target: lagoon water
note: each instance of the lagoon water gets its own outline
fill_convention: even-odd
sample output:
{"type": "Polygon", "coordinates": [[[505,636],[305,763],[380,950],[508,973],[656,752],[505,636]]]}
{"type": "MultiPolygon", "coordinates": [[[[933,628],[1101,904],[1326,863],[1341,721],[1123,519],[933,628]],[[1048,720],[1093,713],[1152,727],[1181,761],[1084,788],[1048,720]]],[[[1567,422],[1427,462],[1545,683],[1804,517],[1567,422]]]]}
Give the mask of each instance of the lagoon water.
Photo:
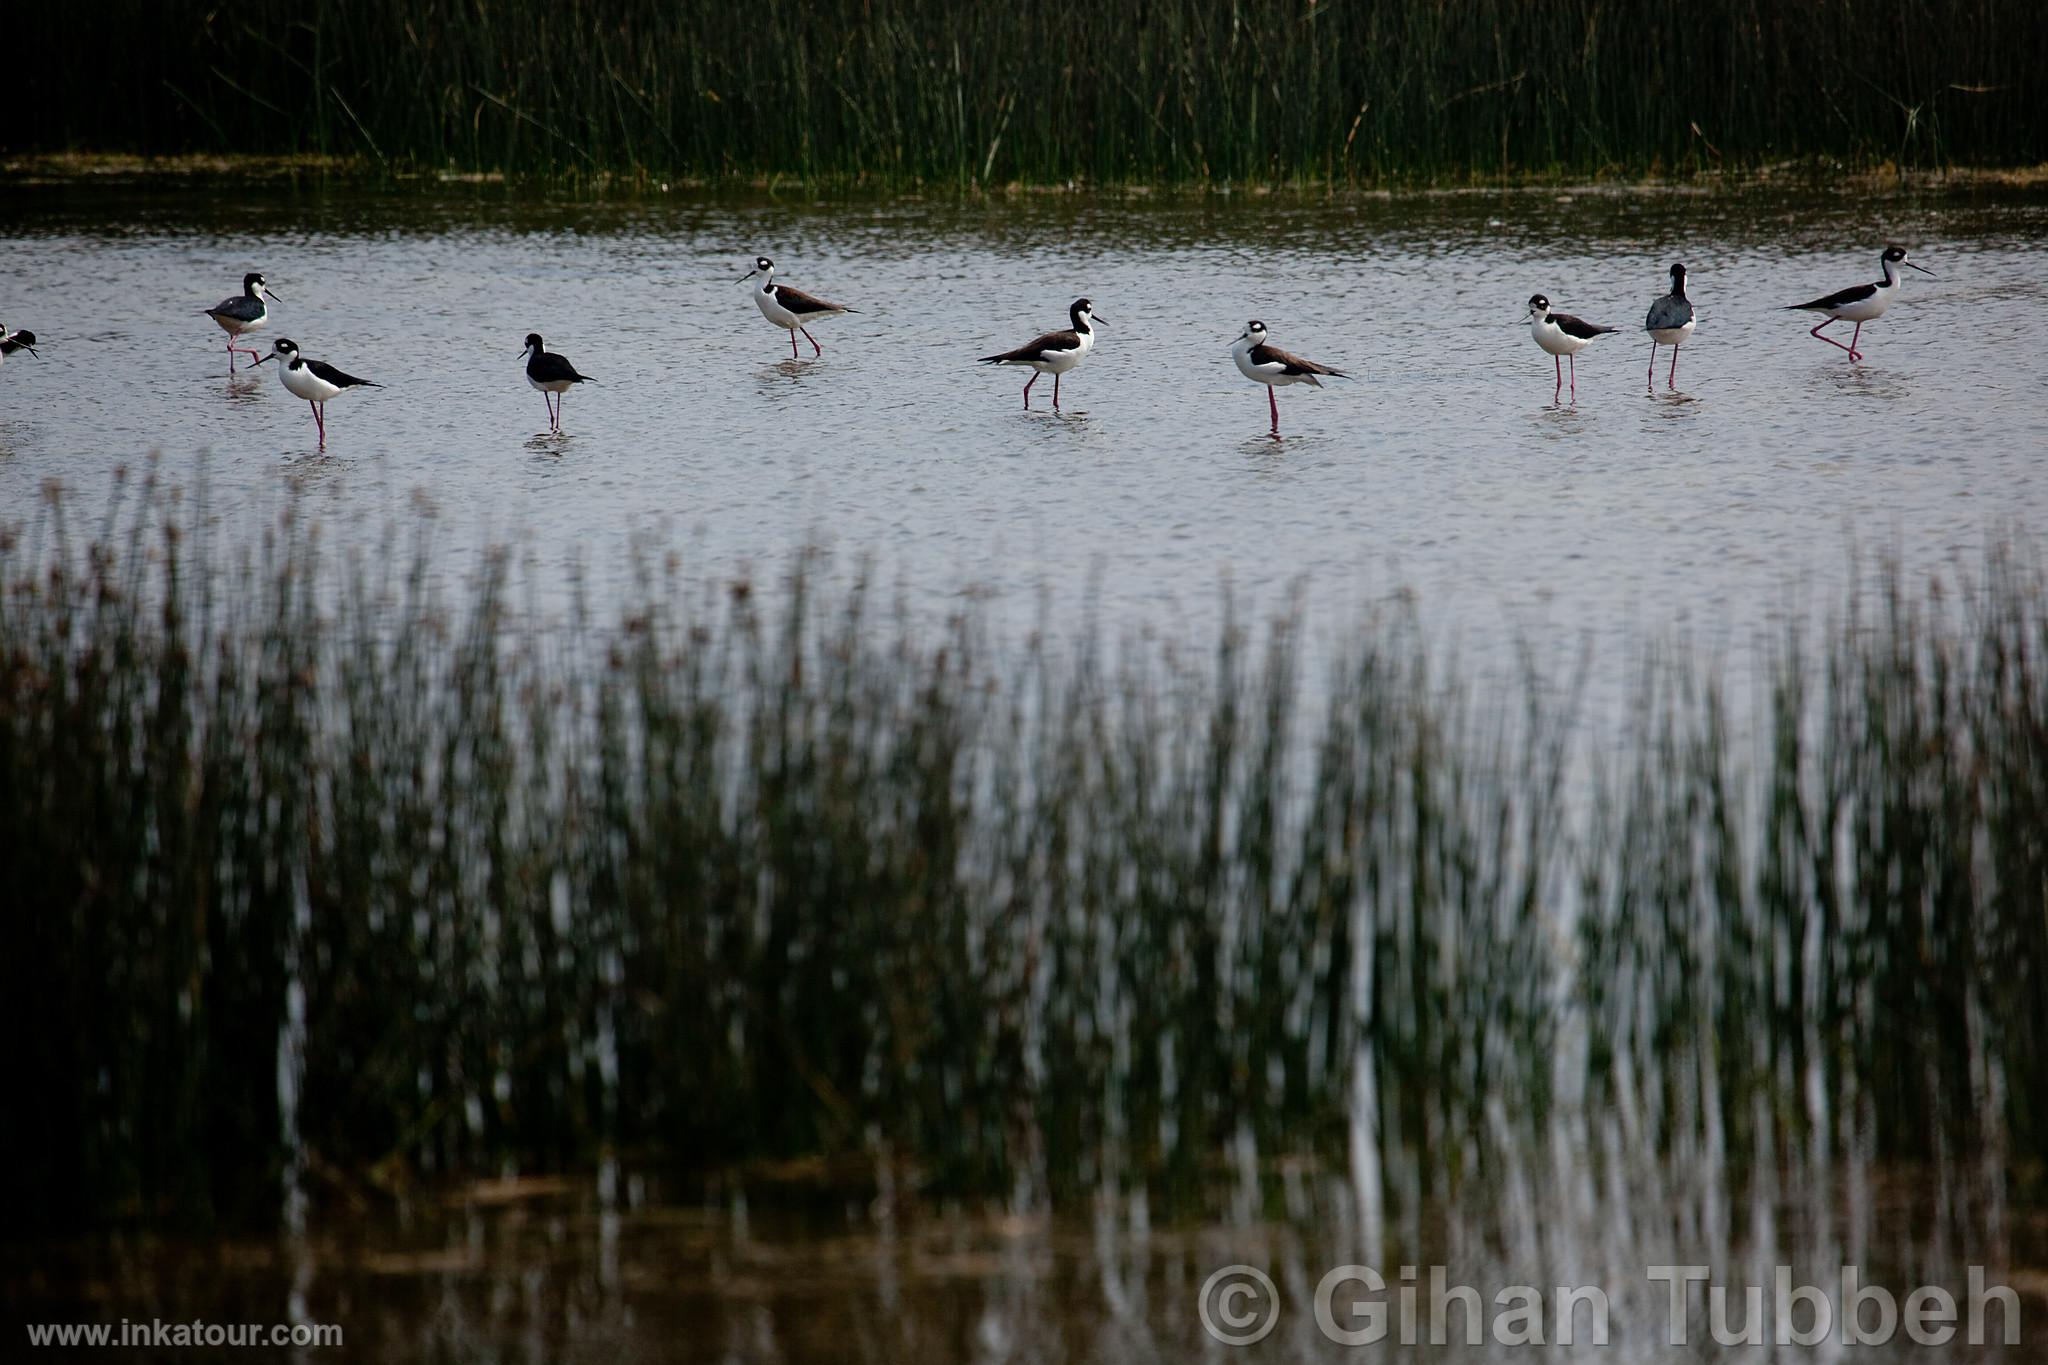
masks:
{"type": "MultiPolygon", "coordinates": [[[[1374,605],[1401,596],[1472,671],[1514,670],[1522,643],[1619,670],[1646,641],[1679,636],[1741,656],[1788,613],[1841,602],[1887,553],[1915,574],[1977,571],[1989,545],[2027,537],[2048,511],[2048,196],[2038,192],[1520,191],[1380,197],[1064,194],[982,200],[683,194],[571,203],[480,188],[393,192],[109,185],[23,188],[11,197],[0,317],[40,338],[0,374],[0,520],[35,526],[59,484],[72,526],[97,527],[124,468],[150,455],[230,533],[271,525],[287,509],[320,521],[327,544],[374,555],[388,529],[430,511],[446,569],[459,575],[489,544],[518,544],[545,606],[565,602],[571,565],[600,596],[626,593],[632,543],[675,549],[709,581],[772,573],[812,542],[876,570],[934,619],[973,604],[1008,625],[1206,642],[1230,593],[1255,612],[1299,592],[1324,649],[1374,605]],[[266,332],[387,386],[331,405],[327,449],[269,369],[229,376],[220,333],[200,313],[255,268],[284,296],[266,332]],[[1554,398],[1550,364],[1519,323],[1531,292],[1593,320],[1635,329],[1674,259],[1687,263],[1702,321],[1671,390],[1632,329],[1581,356],[1576,402],[1554,398]],[[1778,306],[1871,278],[1887,240],[1928,266],[1850,362],[1778,306]],[[1056,324],[1084,293],[1106,320],[1096,353],[1064,386],[1065,412],[1021,410],[1023,375],[971,363],[1056,324]],[[1355,381],[1281,392],[1282,440],[1225,349],[1252,316],[1284,347],[1352,371],[1355,381]],[[788,282],[861,309],[815,328],[825,354],[794,361],[736,279],[763,252],[788,282]],[[568,396],[563,437],[550,437],[518,352],[533,329],[603,382],[568,396]]],[[[1711,1358],[1662,1347],[1647,1265],[1703,1254],[1732,1274],[1865,1261],[1884,1283],[1962,1285],[1975,1247],[2018,1247],[2011,1278],[2041,1312],[2041,1225],[1980,1172],[1883,1170],[1853,1161],[1730,1173],[1710,1153],[1673,1171],[1603,1165],[1601,1131],[1558,1132],[1549,1148],[1389,1230],[1357,1224],[1351,1172],[1282,1169],[1220,1180],[1211,1220],[1168,1225],[1128,1190],[1051,1221],[1031,1209],[923,1208],[886,1171],[779,1170],[760,1181],[677,1187],[631,1167],[593,1182],[503,1182],[328,1214],[288,1240],[153,1239],[8,1252],[0,1299],[18,1317],[342,1321],[361,1357],[394,1360],[1182,1360],[1227,1354],[1200,1330],[1195,1298],[1212,1268],[1242,1259],[1274,1268],[1289,1315],[1250,1360],[1324,1358],[1305,1298],[1330,1264],[1397,1253],[1478,1285],[1603,1283],[1616,1298],[1623,1362],[1711,1358]]],[[[1868,1358],[1935,1359],[1905,1342],[1868,1358]]]]}
{"type": "Polygon", "coordinates": [[[430,506],[451,564],[491,541],[521,544],[545,587],[573,557],[599,589],[622,580],[630,537],[681,551],[708,578],[771,571],[810,541],[873,564],[917,609],[943,614],[970,596],[1019,622],[1207,635],[1229,589],[1255,611],[1305,583],[1312,620],[1335,631],[1403,589],[1417,594],[1425,624],[1483,671],[1532,638],[1621,665],[1632,641],[1680,633],[1696,643],[1744,642],[1786,610],[1838,603],[1855,565],[1895,552],[1917,572],[1976,567],[1984,544],[2047,513],[2048,196],[2038,192],[1522,191],[1379,197],[1063,194],[982,199],[667,195],[573,204],[480,189],[383,193],[232,187],[24,189],[8,214],[5,322],[37,331],[42,360],[18,356],[0,377],[0,513],[19,523],[54,481],[88,514],[111,495],[113,470],[154,450],[172,481],[204,484],[213,515],[263,525],[287,503],[331,525],[330,544],[361,543],[430,506]],[[336,400],[323,454],[309,413],[264,369],[229,377],[220,333],[200,312],[260,268],[283,297],[266,332],[387,386],[336,400]],[[1816,317],[1778,307],[1874,277],[1883,243],[1903,241],[1939,278],[1910,274],[1902,303],[1864,332],[1864,364],[1805,335],[1816,317]],[[1022,410],[1023,373],[972,363],[1055,325],[1084,293],[1108,322],[1052,413],[1047,381],[1022,410]],[[781,279],[861,310],[814,328],[825,354],[796,360],[735,281],[758,252],[777,258],[781,279]],[[1281,391],[1282,440],[1268,439],[1266,396],[1231,366],[1227,344],[1256,315],[1283,345],[1357,378],[1281,391]],[[1519,322],[1539,289],[1563,309],[1624,329],[1579,357],[1577,402],[1554,402],[1551,364],[1519,322]],[[1637,329],[1672,260],[1687,262],[1702,323],[1669,390],[1637,329]],[[559,439],[522,375],[520,339],[534,329],[602,382],[570,394],[559,439]]]}

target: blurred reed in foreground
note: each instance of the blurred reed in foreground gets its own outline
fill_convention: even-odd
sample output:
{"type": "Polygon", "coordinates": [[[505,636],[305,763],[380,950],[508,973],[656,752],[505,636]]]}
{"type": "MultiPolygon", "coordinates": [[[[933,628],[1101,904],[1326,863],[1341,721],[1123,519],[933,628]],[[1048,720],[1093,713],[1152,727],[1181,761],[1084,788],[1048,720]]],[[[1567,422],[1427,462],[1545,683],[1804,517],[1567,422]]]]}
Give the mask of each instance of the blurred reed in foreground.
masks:
{"type": "Polygon", "coordinates": [[[0,553],[0,1016],[17,1057],[0,1135],[0,1190],[21,1229],[122,1221],[264,1221],[302,1190],[316,1200],[502,1171],[589,1171],[610,1157],[700,1177],[786,1159],[839,1161],[921,1192],[1064,1203],[1099,1187],[1149,1188],[1169,1207],[1284,1157],[1350,1169],[1398,1205],[1453,1190],[1564,1114],[1642,1153],[1706,1156],[1736,1170],[1792,1150],[2019,1163],[2047,1138],[2048,692],[2035,670],[2048,620],[2038,579],[2002,568],[1958,606],[1897,587],[1881,612],[1784,647],[1759,741],[1730,739],[1715,690],[1679,663],[1648,670],[1640,711],[1590,766],[1567,705],[1449,688],[1402,619],[1369,625],[1329,677],[1303,682],[1287,622],[1224,633],[1198,669],[1148,649],[988,648],[973,621],[920,631],[859,584],[821,594],[801,558],[782,581],[712,591],[650,564],[628,609],[553,631],[511,601],[502,560],[456,605],[434,601],[431,547],[347,568],[294,526],[233,555],[184,542],[175,503],[153,491],[82,544],[56,509],[0,553]]]}

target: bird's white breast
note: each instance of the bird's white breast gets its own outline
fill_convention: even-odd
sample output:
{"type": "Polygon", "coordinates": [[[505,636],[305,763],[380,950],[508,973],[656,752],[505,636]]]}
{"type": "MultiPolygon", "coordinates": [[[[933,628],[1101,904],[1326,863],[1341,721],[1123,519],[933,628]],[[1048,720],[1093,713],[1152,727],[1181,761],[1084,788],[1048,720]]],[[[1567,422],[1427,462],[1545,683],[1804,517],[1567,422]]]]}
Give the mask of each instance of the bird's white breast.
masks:
{"type": "Polygon", "coordinates": [[[1589,344],[1588,340],[1572,337],[1546,315],[1532,320],[1531,327],[1532,335],[1542,349],[1551,354],[1561,356],[1573,356],[1589,344]]]}
{"type": "Polygon", "coordinates": [[[1896,281],[1878,285],[1868,298],[1856,301],[1831,311],[1831,317],[1852,322],[1866,322],[1874,320],[1882,315],[1896,296],[1899,287],[1896,281]]]}
{"type": "Polygon", "coordinates": [[[339,393],[341,389],[317,377],[308,366],[291,367],[288,363],[280,366],[280,378],[285,388],[296,396],[310,401],[323,403],[339,393]]]}
{"type": "Polygon", "coordinates": [[[1079,346],[1066,350],[1047,350],[1042,353],[1043,359],[1034,367],[1050,373],[1063,374],[1077,367],[1092,348],[1094,338],[1092,332],[1079,334],[1079,346]]]}
{"type": "Polygon", "coordinates": [[[1246,346],[1233,349],[1233,358],[1241,373],[1254,381],[1277,386],[1301,382],[1301,376],[1292,376],[1285,373],[1285,367],[1278,362],[1256,363],[1251,359],[1251,347],[1246,346]]]}
{"type": "Polygon", "coordinates": [[[760,310],[769,321],[786,329],[794,329],[800,324],[797,316],[781,305],[774,296],[771,285],[764,285],[754,291],[754,298],[760,310]]]}

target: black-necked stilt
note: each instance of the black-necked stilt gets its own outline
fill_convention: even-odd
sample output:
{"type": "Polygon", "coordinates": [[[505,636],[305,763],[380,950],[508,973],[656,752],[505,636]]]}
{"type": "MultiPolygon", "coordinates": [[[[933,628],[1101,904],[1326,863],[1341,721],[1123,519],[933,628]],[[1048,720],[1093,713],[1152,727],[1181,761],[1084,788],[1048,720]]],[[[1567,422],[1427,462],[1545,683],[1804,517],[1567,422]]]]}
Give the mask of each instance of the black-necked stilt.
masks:
{"type": "Polygon", "coordinates": [[[1694,308],[1686,293],[1687,269],[1682,263],[1670,266],[1671,291],[1652,304],[1646,317],[1645,328],[1653,342],[1647,379],[1653,385],[1656,354],[1659,344],[1670,346],[1673,352],[1667,385],[1675,388],[1675,373],[1679,346],[1693,335],[1697,324],[1694,308]]]}
{"type": "Polygon", "coordinates": [[[319,432],[320,444],[324,446],[324,404],[336,396],[352,387],[383,387],[377,383],[354,377],[323,361],[306,359],[301,356],[297,345],[289,339],[280,338],[274,342],[272,352],[259,358],[258,365],[274,357],[283,361],[279,371],[282,384],[294,395],[307,401],[313,410],[319,432]]]}
{"type": "Polygon", "coordinates": [[[269,288],[262,274],[251,272],[244,277],[242,294],[225,300],[214,307],[204,310],[228,335],[227,347],[233,372],[237,350],[261,362],[260,353],[245,347],[237,347],[235,341],[244,333],[264,326],[268,319],[266,299],[281,301],[269,288]]]}
{"type": "Polygon", "coordinates": [[[1529,317],[1532,336],[1542,349],[1554,357],[1554,368],[1558,369],[1557,388],[1563,390],[1566,380],[1563,370],[1564,358],[1572,359],[1571,390],[1575,395],[1575,356],[1600,335],[1617,332],[1616,328],[1592,324],[1572,315],[1553,312],[1546,295],[1536,294],[1529,299],[1529,317]]]}
{"type": "Polygon", "coordinates": [[[1278,435],[1277,386],[1301,383],[1322,387],[1319,376],[1349,378],[1345,372],[1301,358],[1266,344],[1268,329],[1262,321],[1252,319],[1231,348],[1235,364],[1245,376],[1268,387],[1273,435],[1278,435]]]}
{"type": "Polygon", "coordinates": [[[579,373],[565,356],[545,350],[541,334],[527,334],[523,355],[527,358],[526,375],[531,386],[542,393],[548,405],[552,432],[560,432],[560,397],[576,384],[596,381],[579,373]]]}
{"type": "Polygon", "coordinates": [[[1070,305],[1069,314],[1072,325],[1069,329],[1046,333],[1011,351],[979,358],[978,363],[993,365],[1013,365],[1031,368],[1035,372],[1023,391],[1024,405],[1028,410],[1030,390],[1040,375],[1051,372],[1055,378],[1053,408],[1059,408],[1060,376],[1078,366],[1091,350],[1095,340],[1092,323],[1104,321],[1096,317],[1090,299],[1078,298],[1070,305]]]}
{"type": "Polygon", "coordinates": [[[793,358],[798,358],[795,333],[801,330],[814,349],[814,356],[822,355],[822,349],[804,325],[808,322],[853,312],[857,310],[821,299],[787,285],[778,285],[772,280],[776,266],[769,257],[757,257],[754,269],[741,277],[741,283],[757,274],[763,276],[763,283],[753,291],[754,299],[763,315],[771,322],[789,331],[793,358]]]}
{"type": "Polygon", "coordinates": [[[0,364],[4,364],[5,357],[24,350],[39,357],[39,353],[35,351],[36,337],[33,332],[25,329],[11,332],[7,331],[4,324],[0,324],[0,364]]]}
{"type": "Polygon", "coordinates": [[[1820,311],[1828,314],[1827,319],[1810,330],[1810,335],[1847,351],[1852,362],[1864,358],[1857,348],[1861,326],[1881,316],[1896,297],[1903,279],[1897,267],[1904,265],[1932,276],[1932,272],[1909,261],[1906,249],[1891,245],[1881,255],[1882,279],[1877,282],[1855,286],[1803,304],[1788,306],[1788,310],[1820,311]],[[1842,319],[1856,324],[1851,342],[1845,345],[1832,337],[1822,335],[1822,329],[1842,319]]]}

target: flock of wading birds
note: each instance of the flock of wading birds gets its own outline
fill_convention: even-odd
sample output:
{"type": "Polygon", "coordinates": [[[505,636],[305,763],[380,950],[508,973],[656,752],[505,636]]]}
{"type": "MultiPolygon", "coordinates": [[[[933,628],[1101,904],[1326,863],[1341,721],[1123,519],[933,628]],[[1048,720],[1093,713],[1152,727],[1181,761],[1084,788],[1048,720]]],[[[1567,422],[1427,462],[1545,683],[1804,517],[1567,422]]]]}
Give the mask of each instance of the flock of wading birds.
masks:
{"type": "MultiPolygon", "coordinates": [[[[226,332],[231,374],[237,353],[252,357],[256,366],[276,358],[282,386],[310,406],[324,446],[324,404],[350,389],[383,386],[348,374],[329,362],[304,357],[295,342],[280,337],[266,354],[236,344],[239,338],[269,323],[269,302],[280,300],[259,272],[244,277],[242,294],[203,311],[226,332]]],[[[1880,254],[1881,278],[1787,308],[1826,314],[1810,334],[1843,350],[1858,362],[1861,326],[1881,316],[1900,292],[1903,266],[1933,274],[1909,261],[1906,249],[1891,245],[1880,254]],[[1848,344],[1822,332],[1836,321],[1855,324],[1848,344]]],[[[1080,297],[1069,306],[1070,328],[1046,333],[1015,349],[979,358],[979,363],[1034,370],[1022,393],[1028,410],[1032,387],[1044,373],[1054,376],[1053,407],[1058,410],[1061,377],[1079,366],[1093,349],[1098,318],[1089,299],[1080,297]]],[[[1271,346],[1266,323],[1252,319],[1230,348],[1237,367],[1248,379],[1267,386],[1273,435],[1279,434],[1276,388],[1303,382],[1320,388],[1322,377],[1347,378],[1346,372],[1271,346]]],[[[774,281],[775,262],[762,255],[739,281],[761,278],[751,295],[765,319],[789,332],[793,360],[800,359],[795,336],[800,331],[819,357],[823,351],[806,324],[857,310],[774,281]]],[[[1575,397],[1575,356],[1600,336],[1620,331],[1553,310],[1546,295],[1531,296],[1527,316],[1533,341],[1553,358],[1559,394],[1568,382],[1575,397]]],[[[1671,289],[1650,305],[1643,328],[1652,342],[1648,382],[1653,386],[1658,347],[1672,348],[1668,385],[1674,386],[1679,347],[1693,335],[1698,320],[1686,290],[1686,266],[1670,266],[1671,289]]],[[[593,381],[559,353],[547,351],[540,333],[529,333],[522,351],[528,383],[544,395],[552,433],[560,431],[562,396],[577,384],[593,381]]],[[[0,324],[0,364],[20,350],[37,356],[33,331],[9,332],[0,324]]]]}

